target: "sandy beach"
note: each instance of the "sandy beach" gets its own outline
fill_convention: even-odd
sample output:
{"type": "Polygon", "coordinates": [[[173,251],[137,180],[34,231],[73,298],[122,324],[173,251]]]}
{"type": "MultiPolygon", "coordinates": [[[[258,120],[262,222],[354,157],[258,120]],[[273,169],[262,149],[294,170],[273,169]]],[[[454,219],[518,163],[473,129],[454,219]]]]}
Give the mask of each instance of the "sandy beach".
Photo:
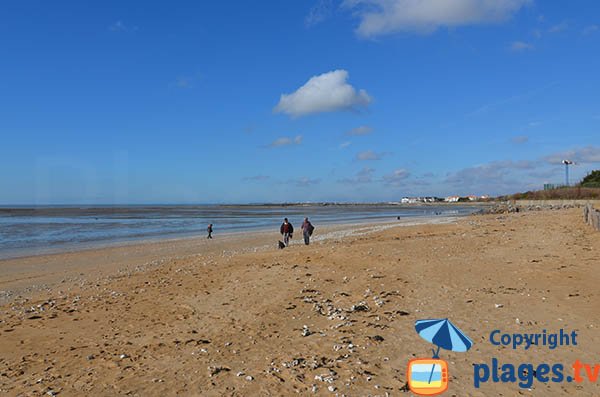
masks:
{"type": "Polygon", "coordinates": [[[597,363],[600,320],[598,301],[600,235],[583,223],[581,209],[441,218],[435,224],[393,223],[377,225],[318,227],[313,245],[301,245],[298,233],[289,249],[276,250],[277,232],[230,236],[209,241],[200,238],[151,243],[0,261],[0,352],[0,391],[8,395],[230,395],[235,396],[282,395],[412,395],[405,390],[407,362],[414,357],[431,357],[431,346],[414,331],[416,319],[449,318],[475,342],[467,353],[441,351],[450,368],[449,396],[541,395],[546,396],[599,395],[598,382],[534,382],[530,387],[520,388],[517,382],[481,382],[479,389],[474,386],[474,365],[498,363],[564,364],[567,376],[574,361],[597,363]],[[507,334],[557,332],[561,329],[578,332],[578,346],[533,346],[529,349],[493,345],[488,338],[495,329],[507,334]]]}

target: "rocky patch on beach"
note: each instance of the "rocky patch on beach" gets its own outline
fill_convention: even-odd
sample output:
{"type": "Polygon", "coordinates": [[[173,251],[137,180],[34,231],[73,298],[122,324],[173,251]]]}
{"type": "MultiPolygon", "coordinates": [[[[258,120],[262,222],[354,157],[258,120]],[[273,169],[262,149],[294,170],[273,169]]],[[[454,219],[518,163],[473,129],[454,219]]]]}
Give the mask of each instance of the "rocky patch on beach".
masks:
{"type": "Polygon", "coordinates": [[[509,202],[503,203],[499,203],[489,206],[483,208],[475,213],[480,215],[499,214],[503,214],[524,212],[548,210],[563,210],[577,208],[581,208],[583,204],[550,204],[540,201],[539,204],[534,204],[522,205],[509,202]]]}

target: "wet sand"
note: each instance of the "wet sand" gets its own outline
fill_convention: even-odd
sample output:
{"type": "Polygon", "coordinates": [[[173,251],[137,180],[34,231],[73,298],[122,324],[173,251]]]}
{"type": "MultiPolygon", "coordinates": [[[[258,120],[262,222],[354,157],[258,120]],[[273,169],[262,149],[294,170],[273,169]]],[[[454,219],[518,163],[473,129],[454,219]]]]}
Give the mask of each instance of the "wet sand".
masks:
{"type": "Polygon", "coordinates": [[[599,395],[600,387],[592,383],[534,383],[530,390],[520,389],[516,383],[483,383],[479,389],[473,387],[473,364],[490,363],[494,356],[502,363],[561,363],[568,367],[577,359],[589,363],[598,362],[600,315],[598,300],[600,235],[583,223],[580,209],[463,217],[444,224],[395,227],[391,225],[348,227],[317,229],[315,237],[327,235],[307,247],[298,243],[285,250],[276,250],[277,233],[210,241],[193,239],[135,245],[0,262],[0,289],[5,291],[0,309],[0,390],[10,395],[39,395],[45,393],[64,395],[337,395],[411,395],[402,390],[406,383],[406,363],[413,357],[429,357],[431,345],[415,334],[414,323],[419,318],[449,318],[472,338],[474,345],[468,353],[440,352],[450,367],[450,396],[535,395],[599,395]],[[527,351],[491,345],[487,337],[496,328],[508,333],[556,332],[560,329],[577,332],[579,345],[553,349],[536,345],[527,351]]]}

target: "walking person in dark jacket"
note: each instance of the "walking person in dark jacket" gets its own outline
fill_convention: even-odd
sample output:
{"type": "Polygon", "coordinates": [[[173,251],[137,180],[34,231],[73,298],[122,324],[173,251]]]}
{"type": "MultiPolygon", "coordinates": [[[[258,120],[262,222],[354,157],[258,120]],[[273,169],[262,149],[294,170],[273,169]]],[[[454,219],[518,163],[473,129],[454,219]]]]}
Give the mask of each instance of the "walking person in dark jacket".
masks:
{"type": "Polygon", "coordinates": [[[212,239],[213,225],[212,223],[208,225],[207,230],[208,236],[207,234],[207,239],[212,239]]]}
{"type": "Polygon", "coordinates": [[[289,246],[289,241],[291,237],[292,239],[293,232],[294,230],[292,224],[287,220],[289,219],[285,218],[284,221],[280,227],[280,232],[283,236],[284,243],[286,247],[289,246]]]}
{"type": "Polygon", "coordinates": [[[310,238],[314,230],[314,227],[308,219],[308,217],[306,217],[301,227],[303,231],[303,234],[305,245],[309,245],[310,241],[310,238]]]}

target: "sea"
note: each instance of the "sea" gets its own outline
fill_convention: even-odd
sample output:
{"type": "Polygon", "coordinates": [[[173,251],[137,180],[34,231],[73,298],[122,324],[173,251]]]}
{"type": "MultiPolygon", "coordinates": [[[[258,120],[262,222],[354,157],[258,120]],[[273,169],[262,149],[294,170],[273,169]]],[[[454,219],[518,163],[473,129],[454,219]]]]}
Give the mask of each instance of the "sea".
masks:
{"type": "Polygon", "coordinates": [[[215,236],[226,233],[271,230],[278,231],[284,217],[289,218],[293,225],[299,228],[305,216],[316,226],[349,223],[386,222],[404,218],[466,215],[481,209],[473,205],[394,205],[390,204],[364,205],[307,204],[303,205],[161,205],[93,206],[0,207],[0,259],[122,244],[131,242],[200,236],[204,235],[208,224],[212,222],[215,236]]]}

